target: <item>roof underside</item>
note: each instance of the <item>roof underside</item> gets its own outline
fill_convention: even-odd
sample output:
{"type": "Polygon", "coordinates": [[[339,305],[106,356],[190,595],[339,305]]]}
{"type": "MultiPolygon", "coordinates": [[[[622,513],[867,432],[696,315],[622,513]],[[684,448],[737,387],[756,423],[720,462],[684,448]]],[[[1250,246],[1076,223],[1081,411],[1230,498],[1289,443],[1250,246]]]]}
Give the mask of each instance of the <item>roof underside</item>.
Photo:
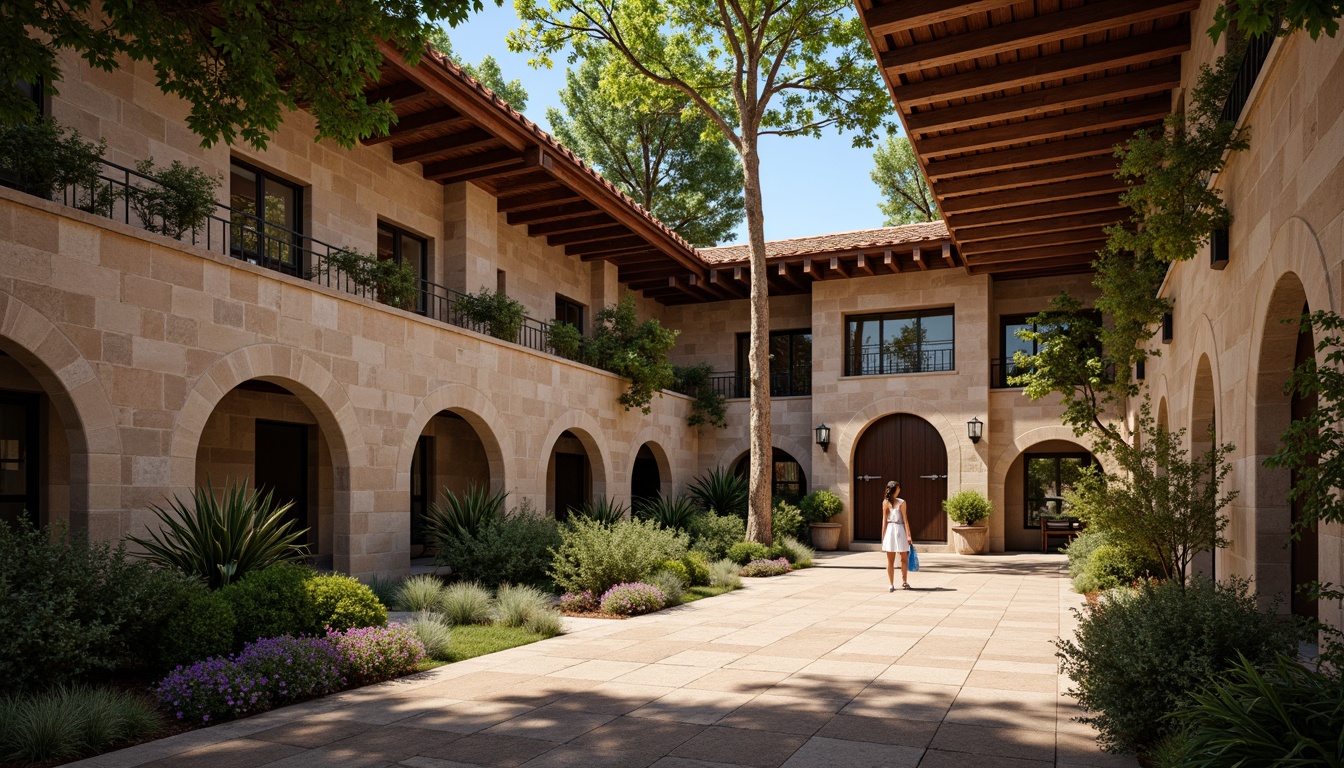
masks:
{"type": "Polygon", "coordinates": [[[1125,185],[1116,179],[1113,147],[1141,128],[1156,126],[1171,109],[1171,92],[1180,83],[1180,55],[1190,47],[1190,14],[1200,0],[971,0],[857,0],[869,37],[902,120],[969,273],[1015,277],[1086,271],[1105,239],[1102,228],[1127,218],[1118,198],[1125,185]]]}

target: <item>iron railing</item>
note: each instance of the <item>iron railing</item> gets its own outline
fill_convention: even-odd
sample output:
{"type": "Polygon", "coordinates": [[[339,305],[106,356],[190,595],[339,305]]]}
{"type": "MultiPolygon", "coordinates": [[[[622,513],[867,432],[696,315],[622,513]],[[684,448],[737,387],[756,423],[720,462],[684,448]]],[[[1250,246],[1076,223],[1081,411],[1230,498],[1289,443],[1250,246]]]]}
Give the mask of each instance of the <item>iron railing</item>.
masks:
{"type": "Polygon", "coordinates": [[[856,351],[850,350],[845,362],[845,376],[852,376],[955,371],[955,351],[953,342],[925,343],[920,348],[904,350],[881,349],[866,346],[856,351]]]}
{"type": "Polygon", "coordinates": [[[1031,368],[1017,365],[1012,358],[996,358],[990,360],[990,387],[999,389],[1019,387],[1022,385],[1009,383],[1009,379],[1029,372],[1031,368]]]}
{"type": "MultiPolygon", "coordinates": [[[[750,374],[745,372],[719,372],[711,374],[709,381],[712,391],[728,399],[741,399],[750,397],[750,374]]],[[[811,396],[811,387],[810,374],[802,376],[784,373],[771,374],[771,397],[811,396]]]]}
{"type": "Polygon", "coordinates": [[[1276,37],[1277,22],[1265,34],[1251,37],[1247,42],[1247,46],[1221,112],[1221,120],[1236,122],[1244,109],[1260,73],[1263,68],[1276,37]]]}

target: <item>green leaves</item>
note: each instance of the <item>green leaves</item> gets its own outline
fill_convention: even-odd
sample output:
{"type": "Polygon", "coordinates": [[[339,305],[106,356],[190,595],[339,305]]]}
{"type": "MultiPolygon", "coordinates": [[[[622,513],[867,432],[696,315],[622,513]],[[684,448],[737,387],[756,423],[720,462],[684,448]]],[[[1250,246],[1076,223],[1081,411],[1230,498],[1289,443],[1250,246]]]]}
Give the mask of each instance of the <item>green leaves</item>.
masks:
{"type": "Polygon", "coordinates": [[[431,538],[440,542],[472,535],[503,517],[507,492],[501,491],[490,495],[485,487],[472,484],[466,492],[460,495],[445,486],[440,491],[441,504],[430,502],[426,519],[426,528],[431,538]]]}
{"type": "Polygon", "coordinates": [[[627,378],[630,386],[617,400],[628,410],[638,408],[646,415],[651,412],[650,404],[654,394],[673,385],[675,373],[667,355],[675,344],[679,331],[664,328],[656,318],[639,321],[633,296],[627,292],[616,305],[599,310],[594,319],[593,332],[584,351],[584,361],[627,378]]]}
{"type": "Polygon", "coordinates": [[[936,205],[934,196],[923,174],[908,138],[903,137],[890,137],[874,151],[875,168],[871,173],[872,180],[876,183],[886,199],[878,205],[885,217],[884,227],[940,220],[941,215],[936,205]]]}
{"type": "Polygon", "coordinates": [[[307,529],[295,530],[294,521],[283,519],[293,503],[273,507],[271,493],[261,494],[244,483],[227,487],[218,498],[209,483],[194,490],[190,507],[176,496],[167,509],[151,506],[161,525],[159,531],[151,530],[147,539],[132,537],[128,539],[147,550],[146,559],[200,578],[214,590],[245,577],[249,572],[280,563],[300,561],[306,554],[306,546],[300,543],[307,529]]]}
{"type": "Polygon", "coordinates": [[[746,479],[724,467],[718,466],[693,480],[688,490],[704,510],[726,516],[747,517],[748,487],[746,479]]]}
{"type": "Polygon", "coordinates": [[[442,28],[435,28],[430,33],[428,39],[429,45],[462,67],[465,72],[485,85],[506,101],[514,109],[520,112],[525,110],[529,95],[519,79],[505,80],[498,62],[491,56],[486,56],[476,65],[459,61],[453,49],[450,38],[442,28]]]}
{"type": "Polygon", "coordinates": [[[1220,3],[1215,12],[1214,22],[1207,32],[1215,43],[1234,22],[1237,29],[1249,35],[1260,35],[1271,32],[1280,35],[1287,35],[1300,30],[1306,30],[1313,40],[1318,40],[1322,33],[1333,38],[1338,31],[1340,18],[1344,16],[1344,3],[1339,0],[1241,0],[1235,3],[1220,3]]]}

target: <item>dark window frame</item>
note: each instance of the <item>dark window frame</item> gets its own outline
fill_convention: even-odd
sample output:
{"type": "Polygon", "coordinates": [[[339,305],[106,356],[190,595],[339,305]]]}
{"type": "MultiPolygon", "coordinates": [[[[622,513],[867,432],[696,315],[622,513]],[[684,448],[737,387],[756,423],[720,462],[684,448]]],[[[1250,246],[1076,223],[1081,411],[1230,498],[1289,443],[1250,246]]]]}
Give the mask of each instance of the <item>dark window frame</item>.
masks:
{"type": "Polygon", "coordinates": [[[1057,452],[1032,452],[1023,454],[1022,476],[1023,482],[1023,522],[1024,530],[1036,530],[1040,528],[1039,517],[1033,522],[1033,502],[1029,480],[1030,462],[1035,459],[1046,460],[1053,460],[1055,464],[1054,481],[1056,489],[1060,487],[1061,459],[1083,459],[1083,467],[1096,465],[1098,463],[1094,455],[1085,451],[1059,451],[1057,452]]]}
{"type": "Polygon", "coordinates": [[[844,376],[851,377],[881,375],[898,375],[956,371],[956,316],[955,305],[921,309],[849,315],[845,316],[843,334],[844,376]],[[920,362],[917,368],[906,370],[895,370],[896,366],[888,366],[888,354],[881,349],[887,344],[885,331],[886,322],[915,319],[918,327],[922,327],[923,319],[947,316],[951,321],[951,339],[946,342],[947,366],[927,365],[927,353],[945,350],[925,350],[923,338],[916,341],[915,358],[920,362]],[[882,330],[878,345],[878,371],[865,371],[861,357],[866,353],[860,352],[856,355],[853,349],[854,323],[880,321],[882,330]]]}
{"type": "Polygon", "coordinates": [[[41,431],[43,397],[41,393],[10,390],[0,390],[0,402],[24,409],[25,436],[23,449],[25,453],[23,470],[26,487],[24,494],[5,494],[0,497],[0,503],[23,503],[25,516],[34,526],[39,525],[42,513],[42,490],[43,437],[41,431]]]}
{"type": "Polygon", "coordinates": [[[256,180],[256,187],[254,191],[255,209],[251,211],[239,211],[252,219],[252,227],[258,221],[283,229],[288,229],[291,234],[292,263],[286,263],[283,258],[276,258],[269,255],[247,250],[238,245],[239,238],[236,229],[231,233],[231,248],[238,258],[250,261],[254,258],[260,261],[262,266],[288,274],[303,276],[307,274],[310,265],[306,263],[305,234],[305,186],[236,157],[230,157],[230,181],[229,198],[231,210],[238,211],[233,205],[232,168],[236,166],[254,175],[256,180]],[[295,212],[293,227],[271,223],[265,217],[265,186],[268,181],[289,188],[293,193],[295,212]]]}
{"type": "MultiPolygon", "coordinates": [[[[770,332],[770,348],[773,349],[775,338],[789,337],[789,357],[783,373],[777,374],[772,370],[770,377],[772,397],[811,396],[811,346],[813,341],[811,328],[778,329],[770,332]],[[798,366],[798,340],[806,336],[809,356],[805,371],[798,366]]],[[[736,336],[736,357],[735,388],[738,397],[746,397],[750,391],[750,367],[749,362],[750,332],[739,332],[736,336]]]]}
{"type": "Polygon", "coordinates": [[[555,293],[555,320],[571,324],[579,330],[580,334],[584,334],[587,306],[559,293],[555,293]]]}
{"type": "MultiPolygon", "coordinates": [[[[380,237],[384,229],[391,236],[392,242],[391,258],[398,264],[403,263],[402,238],[416,241],[420,247],[420,261],[416,266],[419,283],[417,294],[415,311],[422,315],[427,314],[427,292],[424,288],[428,282],[429,254],[429,239],[398,225],[379,219],[376,228],[376,238],[380,237]]],[[[382,258],[381,251],[377,257],[382,258]]]]}
{"type": "MultiPolygon", "coordinates": [[[[808,485],[807,476],[800,462],[789,453],[779,448],[772,448],[771,476],[771,489],[772,499],[783,499],[795,504],[807,493],[808,485]],[[790,467],[796,468],[797,480],[780,479],[782,474],[787,474],[790,467]],[[797,490],[785,490],[786,495],[781,494],[781,486],[796,486],[797,490]]],[[[749,473],[750,452],[740,458],[734,467],[734,473],[745,478],[749,473]]]]}

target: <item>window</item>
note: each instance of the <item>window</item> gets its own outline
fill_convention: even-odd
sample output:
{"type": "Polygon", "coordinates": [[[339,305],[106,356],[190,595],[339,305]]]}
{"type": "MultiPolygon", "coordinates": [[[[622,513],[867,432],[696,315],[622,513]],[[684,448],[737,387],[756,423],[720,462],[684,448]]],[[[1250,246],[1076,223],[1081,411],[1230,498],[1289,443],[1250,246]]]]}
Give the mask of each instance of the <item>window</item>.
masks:
{"type": "Polygon", "coordinates": [[[847,321],[845,343],[846,376],[950,371],[955,370],[953,309],[949,308],[850,317],[847,321]]]}
{"type": "Polygon", "coordinates": [[[555,320],[572,325],[582,333],[584,329],[584,305],[556,293],[555,302],[555,320]]]}
{"type": "MultiPolygon", "coordinates": [[[[811,394],[812,339],[810,328],[770,332],[769,342],[771,397],[798,396],[807,396],[811,394]]],[[[735,386],[737,397],[748,397],[750,390],[750,333],[739,333],[737,337],[737,368],[735,386]]]]}
{"type": "Polygon", "coordinates": [[[496,278],[497,278],[496,293],[506,295],[506,272],[501,269],[497,269],[497,273],[496,278]]]}
{"type": "Polygon", "coordinates": [[[235,159],[230,166],[231,245],[235,256],[265,267],[290,274],[302,274],[305,269],[302,254],[302,191],[300,187],[235,159]]]}
{"type": "Polygon", "coordinates": [[[1047,454],[1026,454],[1024,458],[1024,529],[1039,529],[1041,515],[1062,515],[1065,511],[1063,496],[1075,486],[1084,468],[1094,464],[1094,458],[1088,453],[1051,453],[1047,454]]]}
{"type": "Polygon", "coordinates": [[[38,77],[32,83],[21,79],[17,80],[15,85],[21,96],[26,99],[31,100],[36,106],[38,116],[46,115],[45,103],[46,102],[42,78],[38,77]]]}
{"type": "MultiPolygon", "coordinates": [[[[1030,368],[1019,366],[1014,362],[1015,354],[1019,351],[1026,355],[1036,355],[1040,350],[1037,341],[1019,338],[1018,333],[1022,331],[1037,331],[1044,327],[1032,321],[1037,315],[1006,315],[1001,317],[1000,358],[992,362],[992,386],[998,388],[1014,386],[1008,381],[1012,377],[1019,376],[1030,372],[1030,368]]],[[[1083,312],[1099,329],[1102,321],[1099,313],[1093,310],[1083,312]]],[[[1065,323],[1058,327],[1068,327],[1065,323]]]]}
{"type": "MultiPolygon", "coordinates": [[[[775,447],[772,451],[771,479],[772,483],[772,498],[777,500],[782,499],[796,504],[807,491],[806,479],[800,464],[788,453],[775,447]]],[[[742,457],[734,468],[735,474],[746,479],[750,471],[750,453],[742,457]]]]}
{"type": "Polygon", "coordinates": [[[426,313],[425,292],[422,288],[428,272],[428,251],[427,240],[412,234],[392,225],[379,221],[377,231],[377,257],[380,261],[391,260],[399,264],[408,264],[414,269],[419,283],[417,294],[416,311],[421,314],[426,313]]]}

